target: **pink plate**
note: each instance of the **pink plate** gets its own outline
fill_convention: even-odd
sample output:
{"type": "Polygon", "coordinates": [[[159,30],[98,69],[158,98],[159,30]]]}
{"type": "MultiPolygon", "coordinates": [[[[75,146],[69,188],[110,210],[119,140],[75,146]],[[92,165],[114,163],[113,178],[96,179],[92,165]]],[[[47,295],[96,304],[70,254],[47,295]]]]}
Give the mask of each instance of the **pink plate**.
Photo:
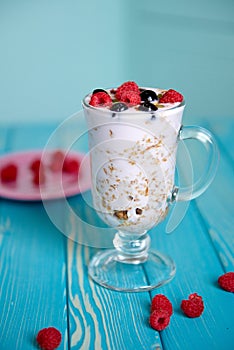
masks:
{"type": "Polygon", "coordinates": [[[91,183],[89,158],[83,154],[72,151],[68,153],[68,156],[72,156],[72,159],[76,159],[80,164],[78,176],[77,174],[67,173],[60,171],[56,172],[51,170],[49,166],[53,155],[56,150],[48,151],[37,150],[35,151],[29,151],[6,154],[0,157],[0,170],[5,166],[13,162],[17,166],[18,170],[17,180],[14,182],[4,183],[0,181],[0,196],[10,199],[28,201],[45,200],[61,198],[75,195],[90,189],[91,183]],[[45,183],[36,186],[33,182],[33,173],[30,166],[33,161],[40,157],[45,167],[45,183]]]}

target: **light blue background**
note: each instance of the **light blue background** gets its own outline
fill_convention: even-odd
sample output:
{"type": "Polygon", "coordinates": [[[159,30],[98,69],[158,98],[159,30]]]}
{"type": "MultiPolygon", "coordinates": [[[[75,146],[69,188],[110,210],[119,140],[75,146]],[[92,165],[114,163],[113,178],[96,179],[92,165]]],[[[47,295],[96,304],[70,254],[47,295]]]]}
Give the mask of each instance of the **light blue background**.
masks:
{"type": "Polygon", "coordinates": [[[82,96],[95,87],[117,86],[126,80],[134,80],[142,86],[157,86],[167,88],[175,88],[184,94],[187,102],[186,115],[187,119],[193,121],[203,117],[210,118],[221,115],[225,118],[234,116],[233,100],[234,68],[234,0],[161,1],[157,0],[120,0],[116,1],[106,0],[0,0],[0,123],[5,123],[52,121],[61,121],[80,109],[82,96]]]}

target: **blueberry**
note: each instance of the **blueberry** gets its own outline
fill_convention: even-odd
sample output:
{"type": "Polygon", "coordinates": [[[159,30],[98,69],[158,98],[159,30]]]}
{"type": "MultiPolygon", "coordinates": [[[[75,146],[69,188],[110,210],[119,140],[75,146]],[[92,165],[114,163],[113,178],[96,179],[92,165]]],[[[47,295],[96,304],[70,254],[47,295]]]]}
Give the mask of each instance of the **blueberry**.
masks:
{"type": "Polygon", "coordinates": [[[103,89],[98,88],[98,89],[93,90],[92,94],[93,93],[94,94],[99,92],[103,92],[108,94],[107,91],[106,91],[103,89]]]}
{"type": "Polygon", "coordinates": [[[128,107],[125,103],[117,102],[118,103],[114,103],[111,107],[110,110],[113,111],[117,112],[121,112],[128,109],[128,107]]]}
{"type": "Polygon", "coordinates": [[[152,90],[145,90],[140,93],[141,99],[144,102],[150,102],[158,100],[158,97],[156,93],[152,90]]]}
{"type": "Polygon", "coordinates": [[[145,103],[140,105],[139,108],[140,111],[157,111],[158,108],[153,104],[149,102],[145,102],[145,103]]]}

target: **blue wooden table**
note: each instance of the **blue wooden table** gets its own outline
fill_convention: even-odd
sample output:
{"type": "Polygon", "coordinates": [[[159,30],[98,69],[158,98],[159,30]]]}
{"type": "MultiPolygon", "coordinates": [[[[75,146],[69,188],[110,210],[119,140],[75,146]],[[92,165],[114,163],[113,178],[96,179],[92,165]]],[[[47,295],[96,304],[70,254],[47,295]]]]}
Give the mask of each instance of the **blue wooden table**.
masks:
{"type": "MultiPolygon", "coordinates": [[[[215,134],[220,150],[220,164],[214,181],[208,190],[198,199],[191,202],[183,220],[169,235],[165,233],[167,220],[151,231],[152,246],[170,255],[176,263],[177,271],[175,278],[168,284],[152,292],[134,293],[115,292],[102,288],[89,279],[87,272],[87,266],[93,254],[99,249],[79,244],[65,236],[51,221],[41,201],[17,201],[4,198],[0,200],[0,350],[32,350],[37,348],[35,337],[40,329],[51,326],[58,328],[62,334],[62,342],[59,349],[90,349],[129,350],[133,349],[198,350],[234,349],[234,303],[233,294],[222,290],[217,283],[218,277],[228,271],[234,271],[233,240],[234,215],[233,210],[233,161],[234,157],[233,130],[233,120],[225,121],[221,118],[209,122],[201,121],[200,125],[206,127],[215,134]],[[159,333],[151,328],[148,323],[151,299],[156,293],[163,293],[171,300],[174,310],[169,326],[163,331],[159,333]],[[195,292],[203,297],[205,309],[201,317],[192,319],[185,316],[180,309],[181,300],[195,292]]],[[[0,149],[1,155],[11,152],[42,149],[57,126],[56,125],[33,125],[13,126],[0,129],[0,149]]],[[[68,199],[77,210],[85,210],[79,194],[68,199]]],[[[69,218],[65,216],[61,218],[65,225],[69,218]]]]}

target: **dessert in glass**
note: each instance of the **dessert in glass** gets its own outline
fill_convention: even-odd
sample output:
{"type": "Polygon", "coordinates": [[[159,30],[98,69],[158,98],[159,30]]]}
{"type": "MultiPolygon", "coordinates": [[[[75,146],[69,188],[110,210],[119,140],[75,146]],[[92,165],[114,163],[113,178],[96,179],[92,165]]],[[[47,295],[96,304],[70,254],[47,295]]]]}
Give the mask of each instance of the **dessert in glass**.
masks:
{"type": "Polygon", "coordinates": [[[150,248],[150,239],[148,231],[162,221],[167,215],[170,205],[175,201],[187,201],[195,198],[205,191],[213,179],[217,165],[218,153],[216,144],[210,132],[200,127],[182,127],[182,119],[185,103],[183,95],[172,89],[167,90],[156,88],[141,88],[134,82],[126,82],[117,88],[107,89],[96,89],[85,97],[83,101],[83,107],[88,129],[91,170],[93,206],[105,223],[117,230],[113,241],[114,249],[101,250],[93,257],[89,265],[89,274],[98,284],[114,290],[139,292],[154,289],[170,281],[173,277],[176,270],[174,262],[170,257],[150,248]],[[209,162],[205,174],[192,186],[181,189],[176,186],[175,177],[177,146],[179,142],[190,138],[196,139],[204,144],[209,158],[209,162]],[[151,273],[150,278],[140,271],[149,269],[151,273]]]}

